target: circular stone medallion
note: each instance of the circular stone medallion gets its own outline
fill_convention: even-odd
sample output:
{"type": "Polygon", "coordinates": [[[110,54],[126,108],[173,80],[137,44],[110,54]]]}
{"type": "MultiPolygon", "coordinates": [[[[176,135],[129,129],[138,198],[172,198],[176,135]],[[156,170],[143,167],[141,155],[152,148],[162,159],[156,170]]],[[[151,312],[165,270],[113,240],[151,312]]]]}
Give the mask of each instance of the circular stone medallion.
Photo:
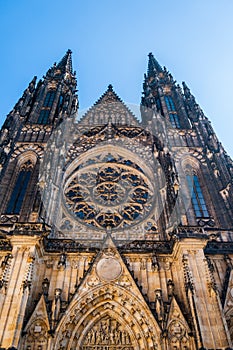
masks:
{"type": "Polygon", "coordinates": [[[116,279],[121,275],[122,269],[120,263],[115,259],[110,257],[108,258],[103,258],[98,262],[96,267],[96,271],[100,279],[107,281],[112,281],[116,279]]]}

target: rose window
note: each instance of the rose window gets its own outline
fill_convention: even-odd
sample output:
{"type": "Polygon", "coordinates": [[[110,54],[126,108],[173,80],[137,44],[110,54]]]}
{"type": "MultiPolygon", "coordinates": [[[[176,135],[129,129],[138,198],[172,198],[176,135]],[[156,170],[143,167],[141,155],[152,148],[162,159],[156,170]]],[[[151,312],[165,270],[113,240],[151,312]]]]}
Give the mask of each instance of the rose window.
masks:
{"type": "Polygon", "coordinates": [[[129,226],[140,221],[148,215],[151,209],[153,200],[153,188],[151,182],[139,166],[131,161],[118,156],[107,155],[106,157],[91,159],[83,163],[74,171],[65,184],[64,194],[65,204],[69,212],[79,221],[85,224],[100,228],[120,228],[129,226]]]}

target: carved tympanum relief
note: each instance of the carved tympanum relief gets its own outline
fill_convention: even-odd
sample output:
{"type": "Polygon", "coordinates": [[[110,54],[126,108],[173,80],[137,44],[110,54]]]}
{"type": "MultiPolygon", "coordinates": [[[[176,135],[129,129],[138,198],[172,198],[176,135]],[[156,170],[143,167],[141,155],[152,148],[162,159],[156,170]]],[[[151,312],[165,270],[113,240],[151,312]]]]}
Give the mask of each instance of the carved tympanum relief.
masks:
{"type": "Polygon", "coordinates": [[[103,318],[88,331],[81,346],[81,350],[124,350],[134,350],[129,334],[126,329],[122,326],[114,319],[107,316],[103,318]]]}

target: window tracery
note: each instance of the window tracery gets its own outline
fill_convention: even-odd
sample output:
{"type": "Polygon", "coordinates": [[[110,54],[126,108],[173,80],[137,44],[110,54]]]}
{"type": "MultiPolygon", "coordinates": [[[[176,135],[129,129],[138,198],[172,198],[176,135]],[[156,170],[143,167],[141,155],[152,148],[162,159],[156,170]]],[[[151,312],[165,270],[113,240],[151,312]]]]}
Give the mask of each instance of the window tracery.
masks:
{"type": "Polygon", "coordinates": [[[103,160],[98,157],[89,159],[78,166],[74,173],[66,183],[64,193],[65,204],[69,211],[74,214],[78,220],[88,225],[101,228],[110,228],[127,227],[141,220],[147,216],[151,210],[153,199],[153,188],[152,184],[139,165],[124,157],[108,154],[103,160]]]}

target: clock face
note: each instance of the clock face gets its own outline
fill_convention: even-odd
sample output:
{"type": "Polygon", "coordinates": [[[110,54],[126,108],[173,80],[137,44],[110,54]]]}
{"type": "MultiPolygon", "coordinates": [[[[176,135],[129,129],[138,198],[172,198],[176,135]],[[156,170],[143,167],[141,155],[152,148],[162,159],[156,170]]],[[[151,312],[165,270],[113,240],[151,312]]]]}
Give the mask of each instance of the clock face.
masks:
{"type": "Polygon", "coordinates": [[[131,160],[118,154],[113,154],[109,153],[104,155],[101,154],[87,159],[78,165],[66,181],[64,188],[64,203],[70,215],[83,224],[97,228],[104,229],[109,228],[113,229],[124,228],[137,224],[148,216],[153,206],[154,194],[152,182],[146,171],[140,166],[131,160]]]}

